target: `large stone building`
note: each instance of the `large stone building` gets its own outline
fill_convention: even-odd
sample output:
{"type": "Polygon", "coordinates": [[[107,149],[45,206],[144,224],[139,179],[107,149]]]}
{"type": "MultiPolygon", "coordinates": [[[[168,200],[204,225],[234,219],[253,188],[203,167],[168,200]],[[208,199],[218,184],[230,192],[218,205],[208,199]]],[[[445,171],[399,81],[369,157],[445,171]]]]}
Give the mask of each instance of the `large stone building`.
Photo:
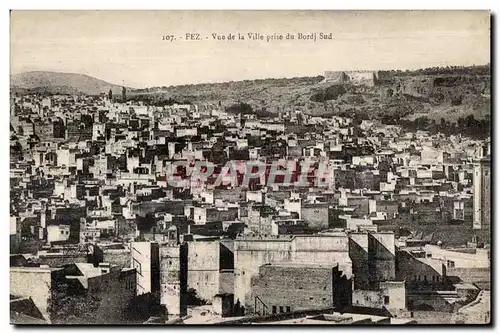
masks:
{"type": "Polygon", "coordinates": [[[264,315],[293,312],[302,310],[323,309],[331,309],[335,307],[347,307],[351,305],[352,283],[350,277],[345,276],[343,272],[338,270],[338,266],[330,264],[289,263],[284,262],[279,264],[267,264],[260,266],[258,275],[252,276],[250,298],[245,299],[245,314],[255,314],[264,315]]]}
{"type": "Polygon", "coordinates": [[[374,71],[325,71],[324,76],[325,77],[324,81],[325,83],[342,84],[365,85],[371,87],[376,84],[377,77],[377,73],[374,71]]]}
{"type": "Polygon", "coordinates": [[[196,290],[196,297],[212,303],[214,296],[221,294],[233,294],[234,268],[233,262],[234,260],[234,255],[226,246],[231,242],[220,242],[219,240],[211,241],[204,241],[192,241],[188,242],[188,249],[189,253],[188,264],[188,288],[196,290]]]}
{"type": "Polygon", "coordinates": [[[235,276],[234,286],[235,303],[247,304],[246,297],[251,290],[251,284],[252,276],[258,274],[260,266],[269,263],[274,264],[282,262],[287,262],[315,264],[329,264],[333,266],[339,265],[339,270],[349,277],[352,272],[352,263],[349,257],[349,245],[347,233],[342,232],[338,232],[331,235],[290,235],[274,236],[268,235],[252,237],[248,236],[237,238],[234,242],[234,272],[235,276]]]}

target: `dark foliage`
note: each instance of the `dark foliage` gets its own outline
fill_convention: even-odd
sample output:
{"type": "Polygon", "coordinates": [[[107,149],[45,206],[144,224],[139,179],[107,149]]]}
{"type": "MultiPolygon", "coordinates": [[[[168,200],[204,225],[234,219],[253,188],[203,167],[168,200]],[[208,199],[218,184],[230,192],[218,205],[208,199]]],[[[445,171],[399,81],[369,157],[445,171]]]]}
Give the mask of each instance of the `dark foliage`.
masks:
{"type": "Polygon", "coordinates": [[[327,89],[322,89],[314,93],[310,98],[311,101],[318,102],[322,103],[323,102],[330,100],[335,100],[339,97],[346,93],[346,90],[343,85],[333,85],[326,88],[327,89]]]}
{"type": "Polygon", "coordinates": [[[446,135],[456,135],[460,134],[464,136],[468,136],[472,138],[481,139],[487,139],[491,134],[491,123],[489,119],[482,119],[478,120],[472,115],[470,115],[465,118],[460,117],[456,123],[442,118],[438,122],[425,116],[417,118],[413,120],[397,119],[386,116],[382,117],[382,122],[386,124],[396,125],[400,125],[409,131],[416,131],[420,130],[424,131],[428,131],[432,134],[443,133],[446,135]]]}
{"type": "Polygon", "coordinates": [[[52,322],[58,324],[85,323],[95,323],[96,313],[100,306],[100,298],[93,296],[89,296],[82,291],[74,291],[74,288],[68,284],[60,282],[51,288],[52,296],[49,298],[48,309],[52,322]]]}

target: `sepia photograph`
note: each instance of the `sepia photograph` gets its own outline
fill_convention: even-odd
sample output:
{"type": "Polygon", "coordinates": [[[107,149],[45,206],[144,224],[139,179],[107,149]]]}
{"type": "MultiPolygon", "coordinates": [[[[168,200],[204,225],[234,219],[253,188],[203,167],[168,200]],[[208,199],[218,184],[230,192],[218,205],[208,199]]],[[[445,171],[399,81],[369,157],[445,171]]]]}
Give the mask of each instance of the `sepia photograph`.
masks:
{"type": "Polygon", "coordinates": [[[10,10],[10,151],[9,155],[10,205],[10,324],[15,325],[303,325],[349,326],[354,325],[491,325],[491,211],[492,203],[491,32],[492,12],[484,10],[10,10]]]}

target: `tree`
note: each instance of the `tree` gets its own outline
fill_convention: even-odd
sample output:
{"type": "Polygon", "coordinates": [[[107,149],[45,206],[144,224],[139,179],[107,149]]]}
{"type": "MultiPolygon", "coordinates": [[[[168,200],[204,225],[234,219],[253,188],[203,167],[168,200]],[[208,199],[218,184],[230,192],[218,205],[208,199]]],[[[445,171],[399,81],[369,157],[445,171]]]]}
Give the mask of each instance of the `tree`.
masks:
{"type": "Polygon", "coordinates": [[[468,115],[465,119],[465,123],[466,127],[471,128],[471,127],[475,127],[476,123],[476,121],[473,115],[468,115]]]}
{"type": "Polygon", "coordinates": [[[187,305],[193,306],[197,306],[206,305],[207,303],[207,301],[203,299],[198,297],[196,289],[190,288],[187,291],[187,296],[186,301],[187,305]]]}
{"type": "Polygon", "coordinates": [[[253,113],[253,109],[249,104],[245,103],[237,103],[239,104],[234,104],[227,108],[226,109],[227,112],[237,114],[251,114],[253,113]]]}
{"type": "Polygon", "coordinates": [[[388,89],[387,90],[387,95],[388,97],[392,97],[394,93],[394,91],[390,88],[388,89]]]}
{"type": "Polygon", "coordinates": [[[443,129],[444,128],[446,124],[446,120],[443,118],[441,118],[440,121],[440,127],[443,129]]]}
{"type": "Polygon", "coordinates": [[[101,301],[99,297],[95,296],[89,295],[86,290],[72,291],[71,286],[66,282],[57,282],[51,289],[51,296],[48,302],[48,311],[50,315],[52,323],[59,324],[95,323],[98,315],[97,312],[100,306],[101,301]]]}

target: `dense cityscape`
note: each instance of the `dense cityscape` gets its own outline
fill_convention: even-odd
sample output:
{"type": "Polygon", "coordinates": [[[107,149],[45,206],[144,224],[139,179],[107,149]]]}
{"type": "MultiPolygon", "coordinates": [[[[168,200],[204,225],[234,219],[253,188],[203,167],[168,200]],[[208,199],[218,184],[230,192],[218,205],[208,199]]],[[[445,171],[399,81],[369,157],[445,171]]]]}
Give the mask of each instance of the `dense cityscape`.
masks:
{"type": "MultiPolygon", "coordinates": [[[[284,108],[271,117],[262,118],[255,114],[232,112],[227,102],[152,105],[128,97],[124,86],[120,94],[105,91],[98,95],[11,94],[10,129],[10,192],[11,196],[10,239],[10,294],[11,322],[21,324],[77,323],[194,324],[362,324],[490,323],[490,141],[426,131],[409,131],[401,126],[343,116],[312,116],[297,108],[284,108]]],[[[326,78],[354,86],[374,85],[372,72],[325,74],[326,78]]]]}

